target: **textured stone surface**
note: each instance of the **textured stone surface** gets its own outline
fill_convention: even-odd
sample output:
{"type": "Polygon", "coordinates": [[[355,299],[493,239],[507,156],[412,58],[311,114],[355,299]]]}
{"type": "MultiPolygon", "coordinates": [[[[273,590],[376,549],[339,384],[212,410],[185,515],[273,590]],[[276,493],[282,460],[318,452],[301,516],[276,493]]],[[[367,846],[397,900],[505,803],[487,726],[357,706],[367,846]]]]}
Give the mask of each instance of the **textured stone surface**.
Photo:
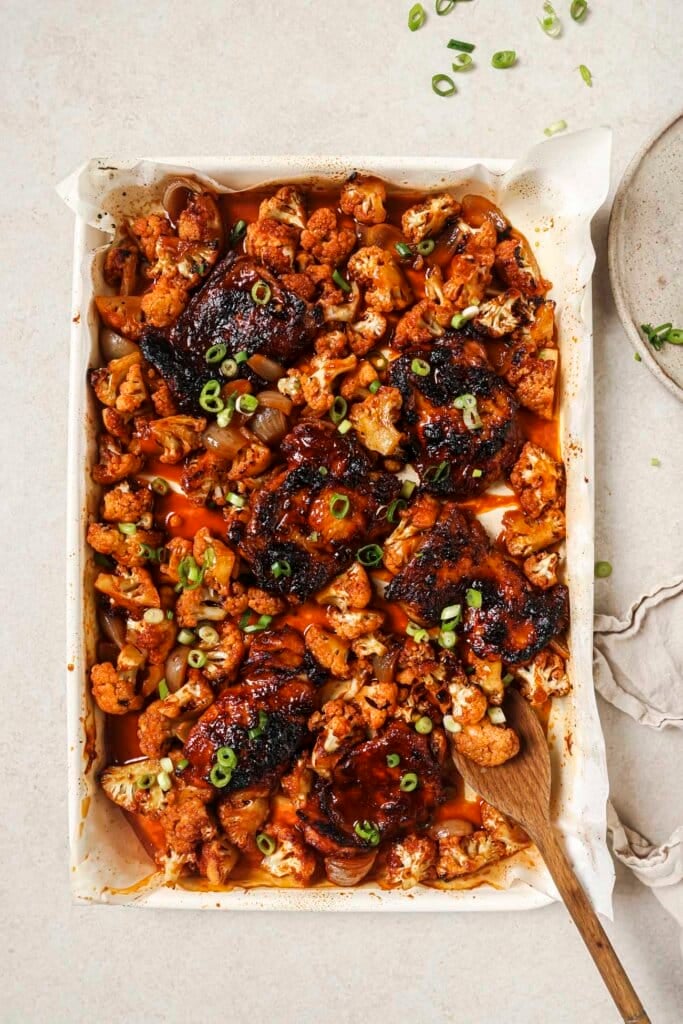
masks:
{"type": "MultiPolygon", "coordinates": [[[[682,87],[676,0],[598,0],[584,25],[569,22],[565,0],[555,3],[566,24],[562,39],[547,39],[536,26],[541,0],[473,0],[412,34],[405,27],[410,0],[272,0],[266,5],[210,0],[204,4],[6,0],[3,6],[0,73],[3,173],[0,219],[4,485],[0,501],[3,511],[2,627],[6,654],[0,791],[2,795],[0,968],[2,1024],[120,1024],[172,1024],[206,1019],[355,1022],[377,1019],[415,1024],[440,1021],[602,1024],[617,1017],[561,906],[529,914],[416,916],[202,915],[70,906],[66,846],[63,574],[67,364],[72,219],[52,188],[85,157],[215,153],[377,153],[515,156],[541,137],[544,126],[564,117],[572,129],[607,122],[615,130],[613,186],[642,141],[677,110],[682,87]],[[476,41],[477,69],[457,76],[458,96],[441,100],[430,91],[431,75],[450,67],[449,37],[476,41]],[[489,68],[490,53],[511,46],[519,50],[519,66],[508,72],[489,68]],[[575,68],[589,65],[595,86],[588,90],[575,68]]],[[[599,610],[622,612],[643,590],[681,570],[682,407],[635,360],[614,312],[605,269],[607,205],[594,223],[599,262],[596,278],[597,554],[615,565],[612,579],[596,583],[599,610]]],[[[680,791],[671,768],[682,747],[680,736],[650,734],[601,703],[615,803],[626,820],[660,841],[675,823],[669,807],[680,791]]],[[[652,896],[618,868],[614,923],[607,926],[655,1022],[677,1024],[683,995],[676,929],[652,896]]]]}

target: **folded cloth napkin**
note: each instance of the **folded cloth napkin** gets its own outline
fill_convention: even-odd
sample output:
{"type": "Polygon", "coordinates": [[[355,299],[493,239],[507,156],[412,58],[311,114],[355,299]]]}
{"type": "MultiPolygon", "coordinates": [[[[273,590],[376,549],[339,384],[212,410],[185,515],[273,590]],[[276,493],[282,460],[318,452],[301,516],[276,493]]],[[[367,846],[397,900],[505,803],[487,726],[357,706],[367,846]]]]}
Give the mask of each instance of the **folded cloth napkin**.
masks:
{"type": "MultiPolygon", "coordinates": [[[[594,625],[594,673],[596,688],[603,698],[638,721],[657,730],[667,727],[683,729],[683,578],[678,578],[636,601],[624,621],[606,615],[596,615],[594,625]],[[648,653],[647,661],[642,657],[645,649],[648,653]]],[[[683,826],[677,827],[668,840],[659,847],[653,846],[637,832],[622,825],[612,804],[608,808],[608,829],[611,835],[614,853],[618,860],[633,871],[640,881],[653,889],[656,896],[683,928],[683,826]]],[[[683,932],[680,946],[683,953],[683,932]]]]}

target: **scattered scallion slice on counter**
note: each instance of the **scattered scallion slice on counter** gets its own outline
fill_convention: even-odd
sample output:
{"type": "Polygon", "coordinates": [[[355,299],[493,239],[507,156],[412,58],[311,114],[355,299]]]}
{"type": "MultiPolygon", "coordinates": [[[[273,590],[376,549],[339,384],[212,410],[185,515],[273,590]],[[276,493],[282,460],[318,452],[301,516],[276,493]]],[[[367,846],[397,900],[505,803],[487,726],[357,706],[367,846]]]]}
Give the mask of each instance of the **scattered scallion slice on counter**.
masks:
{"type": "Polygon", "coordinates": [[[468,53],[472,53],[475,49],[475,44],[454,39],[450,39],[447,46],[451,49],[468,53]]]}
{"type": "Polygon", "coordinates": [[[399,784],[399,789],[403,792],[411,792],[417,789],[419,782],[417,774],[413,772],[406,772],[401,778],[399,784]]]}
{"type": "Polygon", "coordinates": [[[634,360],[638,362],[642,362],[642,358],[640,354],[641,353],[636,352],[635,354],[634,352],[634,360]]]}
{"type": "Polygon", "coordinates": [[[552,38],[556,38],[561,34],[562,28],[561,22],[552,4],[547,0],[544,1],[543,8],[544,14],[542,18],[537,19],[540,26],[546,35],[552,38]]]}
{"type": "Polygon", "coordinates": [[[463,53],[457,56],[451,67],[453,72],[459,72],[467,70],[473,66],[473,59],[469,54],[463,53]]]}
{"type": "Polygon", "coordinates": [[[336,492],[331,495],[329,502],[329,509],[332,516],[337,519],[344,519],[349,513],[351,505],[350,500],[348,496],[336,492]]]}
{"type": "Polygon", "coordinates": [[[496,69],[507,69],[513,67],[517,60],[516,50],[502,50],[494,53],[491,59],[491,65],[496,69]]]}
{"type": "Polygon", "coordinates": [[[570,11],[570,15],[573,20],[577,22],[580,22],[584,20],[588,11],[588,4],[587,0],[572,0],[570,11]]]}
{"type": "Polygon", "coordinates": [[[458,0],[436,0],[435,7],[437,15],[442,16],[447,15],[455,6],[458,0]]]}
{"type": "Polygon", "coordinates": [[[360,564],[367,568],[373,568],[381,564],[383,555],[382,548],[376,544],[370,544],[361,548],[357,551],[356,558],[360,564]]]}
{"type": "Polygon", "coordinates": [[[641,329],[645,335],[648,341],[656,351],[660,351],[665,343],[677,345],[683,345],[683,329],[678,329],[674,328],[672,323],[668,322],[655,327],[649,324],[642,324],[641,329]]]}
{"type": "Polygon", "coordinates": [[[418,30],[425,23],[426,17],[426,12],[424,8],[420,3],[415,3],[410,9],[408,15],[408,28],[413,32],[418,30]]]}
{"type": "Polygon", "coordinates": [[[612,575],[612,565],[607,561],[595,561],[594,571],[595,577],[603,579],[612,575]]]}
{"type": "Polygon", "coordinates": [[[433,723],[430,717],[426,716],[421,716],[415,723],[415,729],[419,734],[426,735],[432,732],[433,727],[433,723]]]}
{"type": "Polygon", "coordinates": [[[265,306],[270,300],[272,294],[270,286],[264,280],[258,280],[253,286],[251,290],[251,299],[258,305],[265,306]]]}
{"type": "Polygon", "coordinates": [[[592,76],[591,72],[587,66],[581,63],[578,68],[578,69],[584,82],[585,82],[587,86],[592,87],[592,76]]]}
{"type": "Polygon", "coordinates": [[[332,279],[337,286],[343,291],[347,293],[351,291],[351,286],[342,275],[339,270],[335,270],[332,275],[332,279]]]}
{"type": "Polygon", "coordinates": [[[457,92],[455,82],[448,75],[442,74],[437,74],[432,77],[432,89],[438,96],[445,97],[451,96],[457,92]]]}
{"type": "Polygon", "coordinates": [[[661,467],[662,464],[660,459],[656,457],[652,457],[651,460],[651,464],[652,466],[657,468],[661,467]]]}
{"type": "Polygon", "coordinates": [[[567,129],[567,121],[563,119],[553,123],[544,129],[544,134],[549,137],[559,133],[567,129]]]}
{"type": "Polygon", "coordinates": [[[340,423],[345,418],[348,407],[348,402],[341,396],[335,396],[335,397],[329,412],[330,418],[335,425],[340,423]]]}

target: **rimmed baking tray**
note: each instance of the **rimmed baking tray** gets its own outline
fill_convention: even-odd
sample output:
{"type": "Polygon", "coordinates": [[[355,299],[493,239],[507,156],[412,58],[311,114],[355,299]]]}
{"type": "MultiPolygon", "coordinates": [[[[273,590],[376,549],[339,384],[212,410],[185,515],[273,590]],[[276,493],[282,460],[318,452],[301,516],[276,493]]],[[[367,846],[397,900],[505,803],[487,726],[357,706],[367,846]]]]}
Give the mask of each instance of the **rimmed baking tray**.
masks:
{"type": "Polygon", "coordinates": [[[561,439],[567,474],[567,565],[572,617],[570,669],[574,687],[572,696],[554,704],[548,732],[554,771],[553,812],[567,849],[598,909],[610,913],[613,869],[605,844],[605,807],[608,787],[603,744],[592,685],[593,462],[592,324],[590,278],[594,262],[589,222],[607,194],[610,138],[608,129],[595,129],[541,144],[518,162],[444,157],[420,159],[379,157],[171,158],[134,164],[108,160],[90,161],[60,185],[59,192],[76,213],[70,358],[67,573],[67,694],[69,750],[69,822],[72,892],[78,901],[178,908],[428,911],[527,909],[544,905],[558,896],[535,850],[524,851],[449,890],[419,886],[409,891],[384,891],[373,883],[346,890],[326,885],[309,889],[258,887],[213,891],[192,882],[172,889],[158,884],[151,864],[119,809],[111,804],[96,785],[104,754],[101,715],[90,699],[87,675],[96,640],[92,554],[84,543],[87,518],[97,510],[98,490],[89,478],[96,451],[97,419],[86,382],[87,369],[98,362],[97,320],[92,303],[100,249],[110,238],[102,228],[107,195],[135,194],[135,182],[149,181],[181,166],[236,190],[264,183],[318,178],[338,183],[355,169],[375,173],[398,187],[451,188],[457,196],[475,190],[495,200],[535,247],[543,273],[554,281],[561,359],[561,439]]]}

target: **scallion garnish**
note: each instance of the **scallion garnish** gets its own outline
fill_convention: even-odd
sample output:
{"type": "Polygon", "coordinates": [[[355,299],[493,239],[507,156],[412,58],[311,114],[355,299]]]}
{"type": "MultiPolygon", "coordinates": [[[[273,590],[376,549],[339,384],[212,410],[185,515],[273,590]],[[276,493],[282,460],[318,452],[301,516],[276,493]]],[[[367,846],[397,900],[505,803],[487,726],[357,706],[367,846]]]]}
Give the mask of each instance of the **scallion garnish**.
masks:
{"type": "Polygon", "coordinates": [[[161,608],[147,608],[143,615],[143,619],[146,623],[154,625],[162,623],[165,619],[165,614],[161,608]]]}
{"type": "Polygon", "coordinates": [[[339,424],[337,430],[343,435],[347,433],[352,427],[352,422],[348,419],[343,419],[339,424]]]}
{"type": "Polygon", "coordinates": [[[577,22],[583,21],[588,11],[588,4],[587,0],[572,0],[570,11],[570,15],[573,20],[577,22]]]}
{"type": "Polygon", "coordinates": [[[178,634],[177,639],[179,643],[185,646],[189,646],[190,644],[194,643],[195,639],[195,633],[191,630],[186,628],[182,628],[178,634]]]}
{"type": "Polygon", "coordinates": [[[507,69],[513,66],[516,62],[517,58],[516,51],[512,50],[503,50],[494,53],[491,59],[492,66],[497,69],[507,69]]]}
{"type": "Polygon", "coordinates": [[[369,544],[359,549],[356,554],[357,561],[366,568],[373,568],[382,563],[383,551],[379,545],[375,544],[369,544]]]}
{"type": "Polygon", "coordinates": [[[660,351],[665,343],[679,345],[683,345],[683,330],[674,328],[671,322],[654,327],[649,324],[645,324],[641,325],[641,329],[645,335],[648,341],[655,350],[660,351]]]}
{"type": "Polygon", "coordinates": [[[340,423],[345,417],[348,407],[347,401],[341,396],[335,396],[335,397],[329,412],[330,418],[335,425],[340,423]]]}
{"type": "Polygon", "coordinates": [[[370,383],[369,388],[370,393],[374,395],[378,392],[381,386],[381,382],[379,380],[375,380],[370,383]]]}
{"type": "Polygon", "coordinates": [[[652,457],[651,460],[651,464],[652,466],[657,468],[661,467],[662,464],[660,459],[656,457],[652,457]]]}
{"type": "Polygon", "coordinates": [[[506,717],[502,707],[489,707],[487,710],[488,717],[491,723],[495,725],[504,725],[506,722],[506,717]]]}
{"type": "Polygon", "coordinates": [[[381,836],[378,826],[374,822],[367,820],[362,821],[357,821],[354,825],[354,830],[358,837],[371,846],[376,846],[380,844],[381,836]]]}
{"type": "Polygon", "coordinates": [[[411,792],[417,789],[419,780],[417,774],[413,772],[406,772],[401,778],[399,784],[399,789],[403,792],[411,792]]]}
{"type": "Polygon", "coordinates": [[[241,414],[251,416],[257,409],[259,405],[258,399],[254,396],[250,394],[240,394],[236,401],[236,410],[241,414]]]}
{"type": "Polygon", "coordinates": [[[269,285],[264,281],[260,279],[252,286],[251,293],[251,297],[254,302],[259,305],[264,306],[269,302],[272,293],[269,285]]]}
{"type": "Polygon", "coordinates": [[[203,581],[204,569],[200,566],[192,555],[186,555],[180,562],[177,569],[180,585],[183,589],[190,590],[197,589],[203,581]]]}
{"type": "Polygon", "coordinates": [[[391,768],[396,767],[400,764],[400,755],[396,753],[391,753],[386,756],[386,760],[387,766],[391,768]]]}
{"type": "Polygon", "coordinates": [[[271,572],[274,578],[278,579],[282,577],[291,577],[292,573],[292,569],[290,563],[286,560],[282,559],[274,562],[271,566],[271,572]]]}
{"type": "Polygon", "coordinates": [[[482,592],[474,588],[469,588],[466,592],[466,602],[469,608],[480,609],[482,605],[482,592]]]}
{"type": "Polygon", "coordinates": [[[562,119],[555,122],[550,125],[544,129],[544,134],[549,137],[566,130],[567,126],[567,121],[562,119]]]}
{"type": "Polygon", "coordinates": [[[248,351],[242,350],[235,354],[234,358],[236,363],[239,365],[247,361],[249,357],[248,351]]]}
{"type": "Polygon", "coordinates": [[[421,643],[426,642],[429,638],[428,631],[414,622],[410,621],[409,622],[406,628],[406,634],[410,637],[417,643],[421,643]]]}
{"type": "Polygon", "coordinates": [[[329,510],[332,516],[337,519],[343,519],[349,514],[350,508],[350,499],[346,495],[334,492],[329,500],[329,510]]]}
{"type": "Polygon", "coordinates": [[[425,482],[434,484],[446,479],[450,476],[451,468],[450,463],[446,461],[443,461],[436,466],[431,466],[426,469],[423,474],[423,479],[425,482]]]}
{"type": "Polygon", "coordinates": [[[402,484],[401,493],[401,497],[405,498],[406,500],[410,498],[414,492],[417,486],[416,482],[412,480],[404,480],[402,484]]]}
{"type": "Polygon", "coordinates": [[[220,413],[224,408],[224,403],[220,395],[221,385],[218,380],[212,379],[207,382],[203,387],[199,397],[199,405],[206,411],[212,413],[220,413]]]}
{"type": "Polygon", "coordinates": [[[443,629],[439,632],[438,641],[439,645],[443,648],[449,650],[454,648],[457,642],[457,636],[455,632],[443,629]]]}
{"type": "Polygon", "coordinates": [[[277,844],[275,840],[266,833],[258,833],[256,836],[256,844],[260,852],[265,856],[273,855],[277,848],[277,844]]]}
{"type": "Polygon", "coordinates": [[[150,486],[154,492],[161,496],[167,495],[170,489],[167,481],[160,477],[155,477],[151,482],[150,486]]]}
{"type": "Polygon", "coordinates": [[[413,254],[411,247],[407,243],[401,242],[395,243],[395,248],[398,254],[402,258],[411,258],[413,254]]]}
{"type": "Polygon", "coordinates": [[[416,247],[419,254],[423,256],[430,255],[433,251],[435,247],[435,241],[432,239],[424,239],[418,243],[416,247]]]}
{"type": "Polygon", "coordinates": [[[235,359],[231,358],[227,358],[222,361],[219,370],[222,376],[230,379],[235,377],[238,372],[238,365],[235,359]]]}
{"type": "Polygon", "coordinates": [[[247,226],[246,221],[241,219],[236,222],[231,231],[230,240],[231,246],[234,246],[242,237],[245,234],[247,226]]]}
{"type": "Polygon", "coordinates": [[[347,293],[351,291],[351,286],[342,275],[339,270],[335,270],[332,275],[332,279],[334,282],[342,291],[347,293]]]}
{"type": "Polygon", "coordinates": [[[424,23],[426,19],[426,11],[420,3],[415,3],[410,9],[408,15],[408,26],[411,32],[417,31],[424,23]]]}
{"type": "Polygon", "coordinates": [[[237,508],[244,508],[246,505],[246,500],[243,496],[238,494],[234,492],[228,492],[226,495],[226,500],[232,505],[237,508]]]}
{"type": "Polygon", "coordinates": [[[214,787],[219,788],[223,788],[228,785],[232,776],[232,769],[224,768],[219,764],[215,764],[212,768],[209,776],[210,780],[214,787]]]}
{"type": "Polygon", "coordinates": [[[462,729],[462,725],[454,719],[452,715],[445,715],[442,720],[442,723],[445,730],[450,733],[455,734],[459,733],[462,729]]]}
{"type": "Polygon", "coordinates": [[[265,732],[268,722],[268,715],[262,710],[258,712],[258,724],[248,730],[248,735],[249,739],[257,739],[265,732]]]}
{"type": "Polygon", "coordinates": [[[476,397],[468,392],[455,398],[452,405],[463,412],[463,420],[465,425],[468,430],[473,431],[481,428],[483,423],[479,414],[476,397]]]}
{"type": "Polygon", "coordinates": [[[595,561],[594,572],[596,578],[608,578],[612,573],[612,565],[607,561],[595,561]]]}
{"type": "Polygon", "coordinates": [[[158,684],[158,690],[159,696],[161,700],[165,700],[169,695],[169,689],[165,678],[162,678],[158,684]]]}
{"type": "Polygon", "coordinates": [[[473,66],[473,59],[469,54],[463,53],[457,56],[451,66],[453,72],[457,72],[464,71],[473,66]]]}
{"type": "Polygon", "coordinates": [[[443,16],[449,13],[454,7],[458,0],[436,0],[435,9],[438,16],[443,16]]]}
{"type": "Polygon", "coordinates": [[[476,479],[481,478],[483,474],[482,470],[478,468],[476,468],[472,470],[472,477],[476,479]]]}
{"type": "Polygon", "coordinates": [[[233,748],[226,746],[222,746],[216,752],[216,759],[218,764],[223,768],[230,769],[234,769],[238,762],[237,756],[233,748]]]}
{"type": "Polygon", "coordinates": [[[219,633],[214,627],[207,625],[203,625],[196,631],[201,643],[208,647],[214,647],[219,643],[220,637],[219,633]]]}
{"type": "Polygon", "coordinates": [[[546,0],[543,5],[544,17],[537,19],[540,26],[547,35],[552,38],[556,38],[561,34],[562,26],[559,18],[552,4],[546,0]]]}
{"type": "Polygon", "coordinates": [[[581,63],[578,68],[578,69],[584,82],[590,87],[592,87],[592,76],[591,72],[587,66],[581,63]]]}
{"type": "Polygon", "coordinates": [[[150,773],[144,773],[136,778],[135,785],[137,789],[146,790],[151,788],[156,780],[155,776],[150,773]]]}
{"type": "Polygon", "coordinates": [[[227,352],[227,345],[220,343],[211,346],[205,353],[205,359],[208,364],[220,363],[224,358],[227,352]]]}
{"type": "Polygon", "coordinates": [[[118,523],[118,530],[124,535],[130,536],[134,535],[137,531],[137,526],[133,523],[124,522],[122,523],[118,523]]]}
{"type": "Polygon", "coordinates": [[[455,604],[445,607],[442,611],[440,616],[443,629],[449,631],[454,630],[456,626],[460,623],[462,615],[462,609],[460,604],[455,604]]]}
{"type": "Polygon", "coordinates": [[[200,669],[206,665],[207,657],[203,651],[195,649],[188,654],[188,664],[193,668],[200,669]]]}
{"type": "Polygon", "coordinates": [[[442,97],[447,97],[456,93],[457,89],[454,80],[447,75],[443,74],[437,74],[432,77],[432,88],[435,93],[442,97]]]}
{"type": "Polygon", "coordinates": [[[189,760],[187,758],[183,758],[178,761],[176,767],[176,771],[183,771],[187,768],[189,764],[189,760]]]}
{"type": "Polygon", "coordinates": [[[425,360],[418,358],[414,358],[411,363],[411,368],[412,372],[419,376],[423,377],[428,375],[430,371],[430,364],[425,360]]]}
{"type": "Polygon", "coordinates": [[[472,53],[475,49],[475,44],[454,39],[450,39],[447,46],[451,49],[468,53],[472,53]]]}
{"type": "Polygon", "coordinates": [[[264,614],[259,617],[256,623],[243,626],[243,632],[246,634],[250,634],[262,631],[268,628],[268,627],[272,621],[273,616],[264,614]]]}
{"type": "Polygon", "coordinates": [[[430,717],[426,716],[421,716],[415,723],[415,729],[419,734],[428,735],[433,730],[433,723],[430,717]]]}
{"type": "Polygon", "coordinates": [[[406,501],[401,498],[396,498],[389,504],[386,514],[386,518],[388,522],[395,523],[401,510],[406,507],[406,501]]]}

